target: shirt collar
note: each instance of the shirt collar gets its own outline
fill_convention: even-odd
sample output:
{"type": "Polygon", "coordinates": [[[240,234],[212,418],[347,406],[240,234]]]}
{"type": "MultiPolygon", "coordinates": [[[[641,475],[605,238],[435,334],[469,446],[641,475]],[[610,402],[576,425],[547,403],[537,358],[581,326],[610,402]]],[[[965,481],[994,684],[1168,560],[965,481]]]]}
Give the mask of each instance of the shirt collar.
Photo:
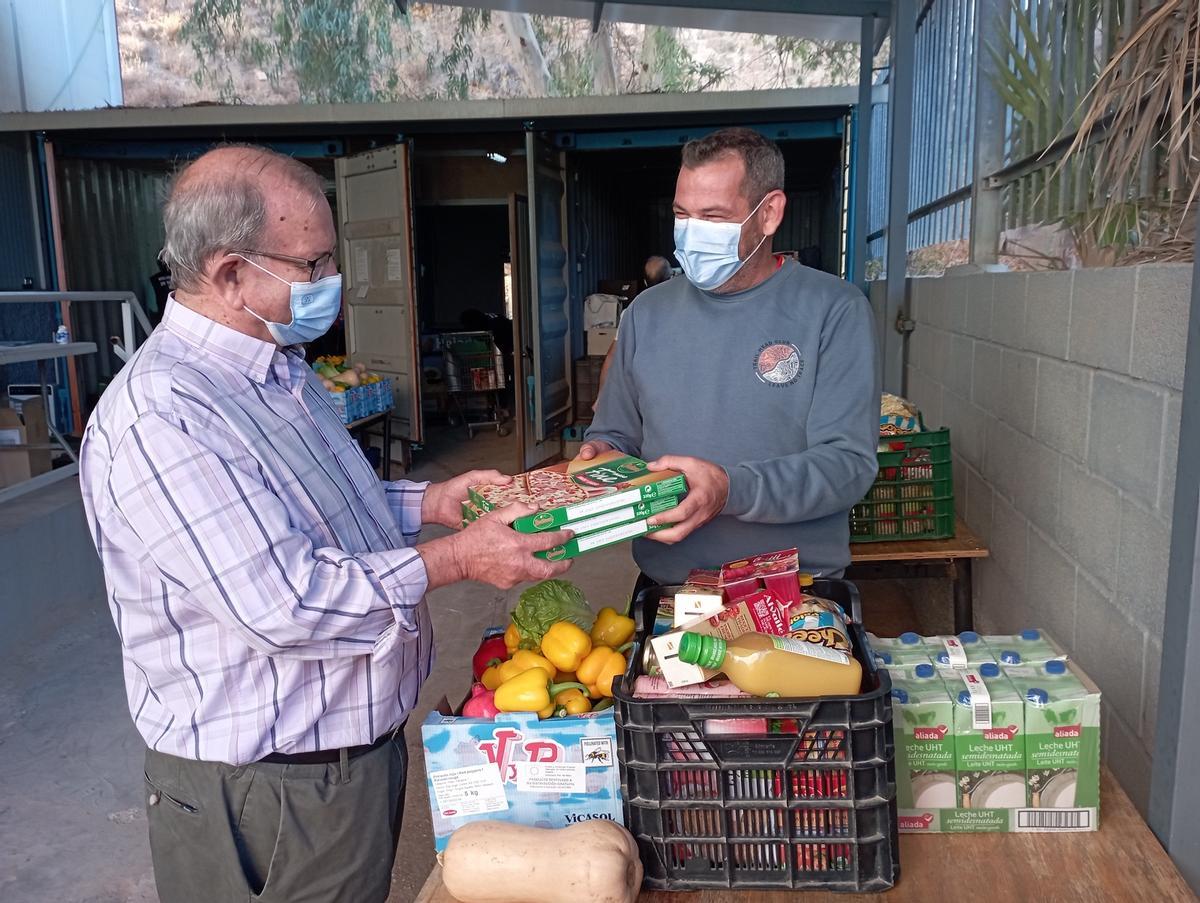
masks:
{"type": "Polygon", "coordinates": [[[175,335],[204,352],[215,356],[261,384],[266,382],[269,373],[275,363],[282,362],[285,372],[287,368],[286,357],[275,344],[244,334],[217,322],[177,302],[172,292],[165,307],[162,324],[175,335]]]}

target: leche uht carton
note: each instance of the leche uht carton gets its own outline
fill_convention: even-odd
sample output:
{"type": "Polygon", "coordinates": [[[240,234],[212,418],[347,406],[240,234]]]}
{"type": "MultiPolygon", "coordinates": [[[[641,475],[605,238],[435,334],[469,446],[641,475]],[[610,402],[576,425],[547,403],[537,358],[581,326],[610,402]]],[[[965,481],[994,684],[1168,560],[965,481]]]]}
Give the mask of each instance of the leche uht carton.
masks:
{"type": "Polygon", "coordinates": [[[929,808],[952,808],[957,806],[955,744],[953,726],[954,708],[947,686],[932,664],[925,662],[911,669],[891,669],[893,699],[897,704],[894,722],[897,781],[897,804],[900,809],[929,808]]]}

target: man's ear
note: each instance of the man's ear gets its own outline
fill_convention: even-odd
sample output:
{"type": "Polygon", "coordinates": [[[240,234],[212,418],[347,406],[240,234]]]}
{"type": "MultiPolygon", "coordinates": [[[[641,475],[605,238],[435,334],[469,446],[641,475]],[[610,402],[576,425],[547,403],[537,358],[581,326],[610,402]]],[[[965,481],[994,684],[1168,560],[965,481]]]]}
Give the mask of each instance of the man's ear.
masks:
{"type": "Polygon", "coordinates": [[[767,195],[763,203],[760,214],[763,234],[768,237],[774,235],[782,224],[787,201],[784,191],[776,190],[767,195]]]}
{"type": "Polygon", "coordinates": [[[211,260],[207,277],[214,293],[221,301],[223,306],[229,310],[239,310],[243,308],[242,293],[245,283],[241,280],[243,260],[233,255],[222,255],[211,260]]]}

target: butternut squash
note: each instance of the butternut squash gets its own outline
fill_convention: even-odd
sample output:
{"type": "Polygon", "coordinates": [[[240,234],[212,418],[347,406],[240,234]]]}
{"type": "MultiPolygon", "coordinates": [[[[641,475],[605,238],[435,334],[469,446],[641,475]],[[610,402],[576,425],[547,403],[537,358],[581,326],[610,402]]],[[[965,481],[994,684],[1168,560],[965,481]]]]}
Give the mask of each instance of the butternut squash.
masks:
{"type": "Polygon", "coordinates": [[[444,888],[461,903],[635,903],[642,884],[643,870],[635,841],[628,831],[610,820],[598,819],[558,829],[541,829],[488,820],[472,822],[455,831],[440,858],[444,888]]]}

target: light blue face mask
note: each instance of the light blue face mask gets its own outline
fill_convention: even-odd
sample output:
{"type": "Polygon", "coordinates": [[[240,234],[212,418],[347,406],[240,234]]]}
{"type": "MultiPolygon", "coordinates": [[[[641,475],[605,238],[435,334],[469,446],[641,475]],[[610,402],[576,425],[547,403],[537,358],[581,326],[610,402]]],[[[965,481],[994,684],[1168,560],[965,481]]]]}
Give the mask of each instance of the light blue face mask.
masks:
{"type": "Polygon", "coordinates": [[[292,319],[288,324],[277,323],[266,319],[246,306],[247,312],[264,323],[275,341],[281,346],[295,345],[312,341],[326,333],[334,323],[341,309],[342,299],[342,275],[337,273],[313,282],[290,282],[242,255],[238,254],[242,259],[276,279],[290,286],[290,308],[292,319]]]}
{"type": "MultiPolygon", "coordinates": [[[[746,262],[738,255],[742,228],[755,214],[765,201],[766,194],[746,219],[740,222],[715,222],[691,218],[676,218],[674,229],[676,253],[684,274],[698,289],[712,291],[729,281],[746,262]]],[[[766,235],[746,258],[752,257],[767,239],[766,235]]]]}

